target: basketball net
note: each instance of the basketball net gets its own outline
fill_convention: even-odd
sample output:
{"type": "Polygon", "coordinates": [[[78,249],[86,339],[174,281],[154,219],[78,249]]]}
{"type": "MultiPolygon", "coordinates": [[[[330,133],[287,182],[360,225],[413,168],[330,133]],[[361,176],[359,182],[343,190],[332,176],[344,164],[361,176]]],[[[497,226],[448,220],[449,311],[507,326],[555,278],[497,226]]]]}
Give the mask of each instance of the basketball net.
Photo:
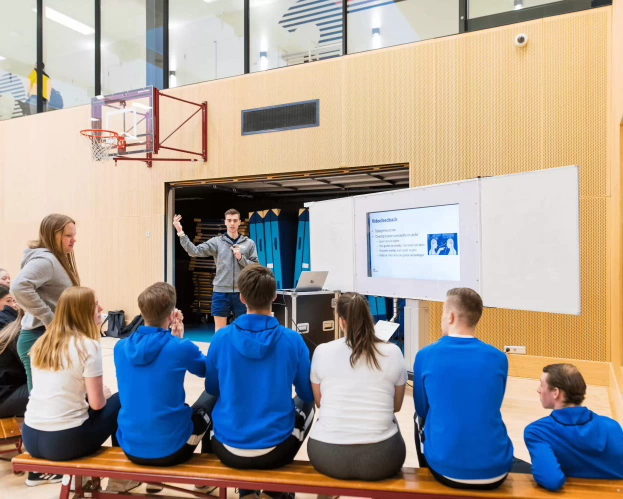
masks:
{"type": "Polygon", "coordinates": [[[89,139],[91,150],[92,160],[98,162],[105,162],[113,159],[111,152],[113,148],[124,147],[125,145],[125,140],[115,132],[104,130],[82,130],[80,133],[85,137],[89,139]]]}

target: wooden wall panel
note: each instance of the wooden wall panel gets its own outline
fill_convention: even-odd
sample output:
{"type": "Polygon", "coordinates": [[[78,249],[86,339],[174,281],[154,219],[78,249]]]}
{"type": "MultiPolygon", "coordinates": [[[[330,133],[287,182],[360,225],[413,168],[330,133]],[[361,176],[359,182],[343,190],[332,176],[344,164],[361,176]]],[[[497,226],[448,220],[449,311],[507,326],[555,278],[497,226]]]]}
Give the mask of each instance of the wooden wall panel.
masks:
{"type": "MultiPolygon", "coordinates": [[[[0,244],[0,265],[16,273],[26,240],[35,237],[38,221],[52,211],[66,212],[78,220],[77,258],[84,284],[95,287],[106,310],[122,308],[131,316],[136,310],[136,296],[146,285],[163,278],[164,182],[381,164],[409,163],[412,187],[579,163],[581,175],[583,314],[580,318],[515,311],[487,310],[480,330],[483,339],[501,347],[506,344],[526,345],[530,354],[603,361],[610,357],[608,267],[613,263],[607,253],[609,209],[608,157],[609,77],[613,63],[609,52],[611,17],[614,6],[381,50],[299,66],[177,88],[166,92],[184,99],[208,102],[208,163],[155,163],[151,170],[141,163],[93,164],[79,130],[89,126],[89,108],[85,106],[0,123],[0,230],[7,235],[0,244]],[[320,98],[321,127],[241,137],[241,110],[320,98]],[[522,50],[514,45],[514,36],[521,32],[529,34],[529,44],[522,50]]],[[[192,107],[162,99],[161,128],[163,139],[193,112],[192,107]]],[[[167,142],[171,147],[200,148],[200,122],[197,116],[167,142]]],[[[430,304],[431,339],[439,336],[440,304],[430,304]]],[[[543,251],[556,251],[555,240],[543,251]]],[[[173,157],[177,153],[163,152],[160,157],[173,157]]]]}

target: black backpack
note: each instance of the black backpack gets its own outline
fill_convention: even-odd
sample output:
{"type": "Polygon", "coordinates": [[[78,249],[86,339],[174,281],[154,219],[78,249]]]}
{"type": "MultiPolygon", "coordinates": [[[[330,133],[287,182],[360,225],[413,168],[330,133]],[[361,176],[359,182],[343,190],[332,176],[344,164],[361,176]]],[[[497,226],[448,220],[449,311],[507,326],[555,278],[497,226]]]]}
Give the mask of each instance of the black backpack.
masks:
{"type": "Polygon", "coordinates": [[[139,327],[144,325],[144,320],[142,315],[137,315],[127,326],[123,327],[119,335],[120,338],[126,338],[136,331],[139,327]]]}
{"type": "Polygon", "coordinates": [[[123,310],[119,310],[117,311],[109,311],[106,320],[102,324],[100,328],[101,333],[101,327],[108,321],[108,329],[105,336],[119,338],[121,333],[125,327],[125,314],[123,310]]]}

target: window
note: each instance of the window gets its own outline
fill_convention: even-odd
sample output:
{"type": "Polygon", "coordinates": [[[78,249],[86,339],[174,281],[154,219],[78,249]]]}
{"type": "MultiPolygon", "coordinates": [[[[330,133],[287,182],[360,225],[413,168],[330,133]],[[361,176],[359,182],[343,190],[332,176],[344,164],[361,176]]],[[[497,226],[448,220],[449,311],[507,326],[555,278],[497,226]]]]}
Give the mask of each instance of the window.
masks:
{"type": "Polygon", "coordinates": [[[303,0],[296,2],[289,0],[250,0],[250,71],[253,72],[326,59],[342,55],[342,2],[338,0],[303,0]]]}
{"type": "Polygon", "coordinates": [[[561,0],[469,0],[468,4],[469,18],[477,18],[525,8],[534,7],[557,2],[561,0]]]}
{"type": "Polygon", "coordinates": [[[9,0],[0,0],[0,120],[5,120],[36,113],[36,84],[32,86],[29,78],[33,72],[36,65],[37,48],[37,17],[35,12],[36,0],[21,0],[17,2],[9,0]]]}
{"type": "Polygon", "coordinates": [[[455,34],[459,33],[459,0],[408,0],[380,1],[353,0],[348,3],[348,52],[353,53],[387,47],[455,34]]]}
{"type": "Polygon", "coordinates": [[[110,94],[128,90],[141,88],[147,86],[147,0],[101,0],[101,26],[102,94],[110,94]]]}
{"type": "Polygon", "coordinates": [[[242,2],[170,1],[169,28],[170,60],[169,65],[170,76],[168,86],[173,87],[244,74],[244,14],[242,2]]]}
{"type": "Polygon", "coordinates": [[[44,111],[61,109],[89,103],[94,94],[94,65],[95,51],[94,2],[81,0],[44,0],[43,25],[43,58],[44,66],[43,97],[44,111]]]}

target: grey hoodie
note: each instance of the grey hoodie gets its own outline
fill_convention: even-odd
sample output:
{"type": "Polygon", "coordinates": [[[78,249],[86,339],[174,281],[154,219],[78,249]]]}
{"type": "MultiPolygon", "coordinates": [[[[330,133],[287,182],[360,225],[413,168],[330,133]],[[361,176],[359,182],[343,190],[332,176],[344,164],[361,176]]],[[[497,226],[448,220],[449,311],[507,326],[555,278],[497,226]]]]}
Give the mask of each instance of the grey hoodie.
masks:
{"type": "Polygon", "coordinates": [[[21,264],[21,271],[11,283],[11,292],[18,303],[24,310],[25,314],[22,323],[22,329],[31,330],[41,326],[47,326],[52,322],[59,297],[65,289],[73,286],[71,279],[56,257],[48,249],[38,248],[34,249],[26,249],[21,264]]]}
{"type": "Polygon", "coordinates": [[[213,288],[215,292],[227,293],[238,292],[237,281],[241,270],[248,265],[255,263],[259,263],[256,247],[253,241],[245,236],[240,235],[236,243],[240,248],[242,256],[239,262],[234,255],[232,249],[233,243],[230,238],[223,235],[216,236],[196,247],[185,234],[180,240],[182,246],[191,257],[205,257],[214,256],[216,263],[216,275],[213,282],[213,288]]]}

